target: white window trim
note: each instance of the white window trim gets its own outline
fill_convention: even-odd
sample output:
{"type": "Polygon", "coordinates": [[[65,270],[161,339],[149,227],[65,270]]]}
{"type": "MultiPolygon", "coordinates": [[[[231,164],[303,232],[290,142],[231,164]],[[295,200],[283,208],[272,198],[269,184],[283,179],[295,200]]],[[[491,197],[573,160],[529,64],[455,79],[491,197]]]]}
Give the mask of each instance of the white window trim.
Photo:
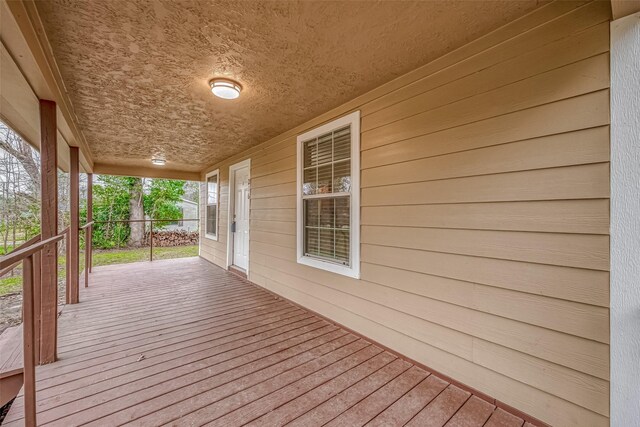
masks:
{"type": "Polygon", "coordinates": [[[216,241],[220,240],[219,239],[219,221],[220,199],[220,181],[219,168],[206,174],[205,179],[205,189],[204,206],[205,210],[204,215],[204,232],[205,238],[216,241]],[[217,176],[216,187],[217,194],[216,203],[216,228],[215,233],[209,233],[207,229],[207,221],[208,191],[209,191],[208,184],[209,186],[208,179],[213,175],[217,176]]]}
{"type": "Polygon", "coordinates": [[[360,111],[356,111],[298,136],[297,141],[297,263],[359,279],[360,275],[360,111]],[[347,125],[351,125],[351,178],[350,235],[350,243],[351,265],[347,266],[341,265],[304,255],[304,218],[302,193],[303,177],[303,142],[315,137],[340,128],[347,125]]]}
{"type": "Polygon", "coordinates": [[[638,135],[640,131],[640,52],[638,48],[640,41],[640,12],[610,22],[610,35],[610,118],[611,146],[610,179],[610,371],[610,402],[611,426],[622,426],[637,425],[640,418],[640,365],[637,360],[640,349],[638,314],[640,307],[640,289],[637,284],[640,273],[638,258],[640,251],[640,201],[638,197],[640,174],[638,135]]]}

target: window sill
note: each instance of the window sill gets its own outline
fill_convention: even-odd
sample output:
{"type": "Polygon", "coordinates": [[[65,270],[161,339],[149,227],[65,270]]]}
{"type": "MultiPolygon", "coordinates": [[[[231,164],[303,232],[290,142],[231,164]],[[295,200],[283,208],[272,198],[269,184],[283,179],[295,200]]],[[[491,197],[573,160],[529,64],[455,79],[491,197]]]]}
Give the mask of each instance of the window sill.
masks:
{"type": "MultiPolygon", "coordinates": [[[[356,279],[360,278],[359,268],[340,265],[329,262],[325,262],[321,260],[309,257],[302,256],[298,258],[297,262],[301,264],[338,274],[356,279]]],[[[356,267],[358,264],[356,261],[356,267]]]]}
{"type": "Polygon", "coordinates": [[[204,237],[210,240],[217,241],[218,241],[218,237],[215,235],[210,234],[206,233],[205,232],[204,237]]]}

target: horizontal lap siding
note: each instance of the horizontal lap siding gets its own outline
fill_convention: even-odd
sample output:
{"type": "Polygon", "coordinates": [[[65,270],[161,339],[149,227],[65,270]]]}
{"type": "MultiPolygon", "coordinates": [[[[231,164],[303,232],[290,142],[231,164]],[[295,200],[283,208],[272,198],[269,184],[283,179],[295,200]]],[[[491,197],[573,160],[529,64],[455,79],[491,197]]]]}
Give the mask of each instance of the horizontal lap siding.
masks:
{"type": "MultiPolygon", "coordinates": [[[[561,2],[546,5],[534,13],[393,82],[335,112],[333,118],[358,108],[362,114],[361,159],[361,281],[296,264],[296,135],[332,118],[331,113],[219,164],[222,190],[220,230],[227,230],[228,169],[231,164],[251,157],[251,217],[249,277],[252,281],[320,313],[433,368],[553,425],[607,425],[609,412],[609,55],[609,9],[605,1],[582,4],[561,2]]],[[[201,256],[226,266],[226,231],[217,242],[203,240],[201,256]]]]}

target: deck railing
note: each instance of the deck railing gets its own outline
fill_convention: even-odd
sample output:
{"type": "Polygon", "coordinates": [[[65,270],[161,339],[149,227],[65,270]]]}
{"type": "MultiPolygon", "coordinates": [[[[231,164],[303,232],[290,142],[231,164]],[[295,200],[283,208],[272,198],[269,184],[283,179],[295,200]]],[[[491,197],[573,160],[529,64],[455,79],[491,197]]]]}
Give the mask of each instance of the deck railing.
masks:
{"type": "Polygon", "coordinates": [[[85,257],[84,261],[85,265],[84,272],[84,284],[85,288],[88,287],[89,281],[89,273],[91,272],[92,262],[92,232],[94,221],[91,221],[84,225],[85,226],[80,227],[80,231],[84,231],[85,235],[85,257]]]}
{"type": "MultiPolygon", "coordinates": [[[[153,255],[154,243],[153,241],[154,223],[179,222],[188,222],[192,221],[199,222],[199,218],[189,219],[180,218],[178,219],[152,219],[130,220],[120,220],[98,221],[93,221],[92,224],[126,223],[130,224],[133,223],[144,223],[144,227],[146,228],[146,223],[150,223],[149,240],[149,261],[153,261],[153,255]]],[[[93,249],[90,245],[85,244],[90,261],[91,262],[92,257],[91,253],[93,249]]],[[[89,264],[89,271],[91,271],[91,264],[89,264]]]]}
{"type": "MultiPolygon", "coordinates": [[[[36,426],[36,397],[35,368],[40,345],[39,340],[40,332],[41,280],[41,251],[49,245],[56,244],[65,237],[66,243],[66,302],[69,303],[70,286],[70,263],[72,262],[70,228],[68,227],[55,236],[44,240],[38,235],[23,243],[7,255],[0,257],[0,277],[8,273],[22,263],[23,361],[24,407],[25,424],[27,427],[36,426]]],[[[150,248],[149,258],[153,261],[153,223],[199,221],[195,219],[179,219],[175,220],[155,219],[111,221],[90,221],[78,229],[85,232],[85,267],[84,271],[85,287],[88,287],[89,277],[93,265],[92,233],[94,225],[111,222],[121,222],[126,223],[139,222],[150,223],[150,232],[149,236],[150,248]]]]}
{"type": "Polygon", "coordinates": [[[39,273],[40,261],[35,259],[46,246],[55,244],[66,237],[68,242],[69,228],[55,236],[42,241],[39,235],[25,243],[19,248],[0,258],[0,271],[10,270],[22,261],[23,291],[22,301],[23,307],[23,371],[24,393],[24,406],[25,426],[30,427],[36,425],[36,392],[35,379],[36,351],[38,347],[39,323],[39,308],[40,304],[39,273]]]}
{"type": "MultiPolygon", "coordinates": [[[[18,251],[40,241],[41,236],[38,234],[20,245],[14,248],[10,253],[18,251]]],[[[10,272],[19,265],[21,261],[16,261],[16,262],[4,268],[0,269],[0,277],[2,277],[10,272]]]]}
{"type": "MultiPolygon", "coordinates": [[[[69,236],[70,227],[66,227],[59,235],[67,236],[65,249],[66,253],[65,266],[67,272],[69,268],[71,260],[69,255],[71,250],[71,244],[69,236]]],[[[42,235],[38,234],[27,241],[18,246],[12,251],[8,255],[15,253],[40,241],[42,235]]],[[[12,264],[0,269],[0,278],[8,274],[18,266],[22,262],[19,260],[12,264]]],[[[70,280],[67,276],[66,283],[66,288],[67,302],[68,304],[69,284],[70,280]]],[[[93,224],[92,222],[80,227],[80,230],[85,230],[93,224]]],[[[39,268],[40,264],[39,259],[39,254],[36,254],[34,260],[39,268]]],[[[88,276],[85,275],[85,288],[88,283],[88,276]]],[[[85,259],[85,272],[86,270],[87,263],[85,259]]]]}

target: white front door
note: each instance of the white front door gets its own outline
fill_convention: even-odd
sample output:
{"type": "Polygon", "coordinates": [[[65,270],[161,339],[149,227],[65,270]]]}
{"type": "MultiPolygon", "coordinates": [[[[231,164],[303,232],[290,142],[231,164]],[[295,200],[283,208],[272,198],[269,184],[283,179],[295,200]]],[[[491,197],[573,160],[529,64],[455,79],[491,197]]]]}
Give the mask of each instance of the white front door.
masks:
{"type": "Polygon", "coordinates": [[[244,167],[234,171],[234,208],[232,221],[235,221],[235,231],[233,234],[233,257],[232,264],[245,270],[246,271],[248,267],[249,245],[249,167],[244,167]]]}

